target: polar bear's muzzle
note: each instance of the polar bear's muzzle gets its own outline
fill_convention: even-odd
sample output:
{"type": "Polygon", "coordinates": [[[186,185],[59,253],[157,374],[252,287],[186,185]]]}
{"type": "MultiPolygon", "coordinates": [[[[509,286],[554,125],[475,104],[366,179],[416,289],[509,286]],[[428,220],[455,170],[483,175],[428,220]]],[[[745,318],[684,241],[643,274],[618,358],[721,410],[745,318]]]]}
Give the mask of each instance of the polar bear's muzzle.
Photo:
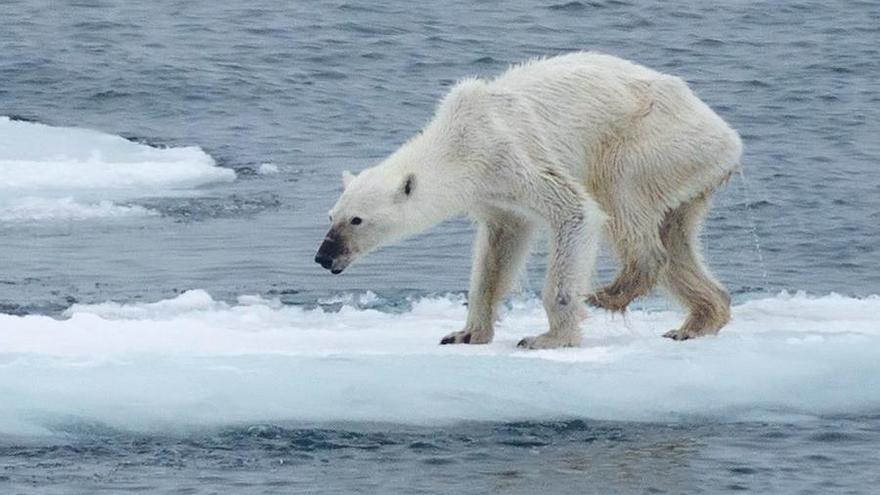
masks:
{"type": "Polygon", "coordinates": [[[314,261],[319,264],[325,269],[329,270],[334,274],[339,274],[347,267],[351,260],[350,251],[338,228],[334,225],[328,232],[319,248],[314,261]]]}

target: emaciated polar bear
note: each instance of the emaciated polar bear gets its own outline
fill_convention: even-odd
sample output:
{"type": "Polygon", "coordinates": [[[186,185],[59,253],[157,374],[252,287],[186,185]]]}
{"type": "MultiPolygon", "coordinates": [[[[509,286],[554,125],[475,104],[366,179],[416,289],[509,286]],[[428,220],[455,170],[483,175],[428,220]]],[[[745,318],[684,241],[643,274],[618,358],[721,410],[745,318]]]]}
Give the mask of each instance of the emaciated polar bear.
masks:
{"type": "Polygon", "coordinates": [[[355,175],[343,173],[344,191],[329,215],[332,225],[314,260],[334,273],[340,273],[359,255],[423,230],[453,216],[470,213],[479,223],[469,295],[468,317],[464,329],[444,337],[440,343],[490,343],[499,305],[520,271],[538,224],[549,227],[550,247],[543,301],[549,320],[549,332],[523,339],[518,346],[535,349],[579,345],[579,323],[585,316],[582,300],[618,312],[659,282],[690,311],[682,326],[664,335],[679,340],[717,333],[729,320],[730,297],[702,263],[697,234],[709,206],[709,196],[737,170],[742,146],[737,133],[691,92],[682,80],[609,55],[582,52],[532,61],[513,67],[494,80],[467,79],[457,84],[441,102],[432,121],[418,134],[378,165],[355,175]],[[602,233],[608,236],[623,266],[614,282],[592,294],[590,282],[602,233]]]}

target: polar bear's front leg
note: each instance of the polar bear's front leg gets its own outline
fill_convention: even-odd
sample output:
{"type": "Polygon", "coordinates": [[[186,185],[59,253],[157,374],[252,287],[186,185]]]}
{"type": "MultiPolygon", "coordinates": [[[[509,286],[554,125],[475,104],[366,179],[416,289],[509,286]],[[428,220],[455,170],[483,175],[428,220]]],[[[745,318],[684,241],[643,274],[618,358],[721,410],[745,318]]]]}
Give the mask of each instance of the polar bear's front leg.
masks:
{"type": "Polygon", "coordinates": [[[581,299],[588,288],[597,256],[601,226],[605,216],[593,200],[578,193],[577,189],[557,182],[553,202],[545,203],[546,213],[551,227],[550,252],[546,279],[542,299],[549,321],[549,331],[537,336],[524,338],[518,343],[518,347],[538,349],[579,346],[581,339],[579,324],[586,314],[581,299]]]}
{"type": "Polygon", "coordinates": [[[475,245],[470,290],[468,296],[468,315],[466,324],[463,330],[449,334],[441,340],[441,344],[455,344],[459,343],[480,344],[491,342],[494,335],[494,323],[497,316],[498,306],[507,292],[512,288],[527,256],[534,228],[532,222],[515,214],[494,210],[480,224],[475,245]]]}

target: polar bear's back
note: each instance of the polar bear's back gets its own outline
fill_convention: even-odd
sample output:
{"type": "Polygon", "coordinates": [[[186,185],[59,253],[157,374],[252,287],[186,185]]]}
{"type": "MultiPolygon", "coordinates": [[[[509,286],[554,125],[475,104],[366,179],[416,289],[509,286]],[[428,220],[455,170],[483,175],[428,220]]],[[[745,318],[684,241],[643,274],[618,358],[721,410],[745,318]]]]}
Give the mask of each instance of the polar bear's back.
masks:
{"type": "Polygon", "coordinates": [[[608,181],[597,181],[596,177],[628,177],[627,181],[615,183],[613,187],[636,188],[662,180],[669,196],[661,199],[669,208],[685,198],[714,187],[739,164],[741,146],[738,134],[693,93],[683,80],[613,56],[588,52],[579,52],[550,58],[538,59],[515,66],[486,84],[489,91],[514,95],[523,104],[495,109],[507,116],[509,126],[524,138],[519,140],[550,161],[566,167],[572,175],[584,181],[597,199],[610,198],[624,191],[612,189],[608,181]]]}
{"type": "MultiPolygon", "coordinates": [[[[553,57],[536,59],[514,66],[487,84],[488,91],[511,95],[522,104],[511,108],[495,108],[501,114],[507,113],[511,122],[531,123],[531,127],[522,131],[536,135],[544,134],[550,146],[555,138],[561,141],[560,146],[569,147],[571,142],[582,141],[588,154],[607,135],[629,125],[633,116],[643,114],[648,103],[644,89],[651,85],[675,83],[678,79],[614,56],[590,52],[577,52],[553,57]]],[[[681,82],[683,93],[690,93],[685,84],[681,82]]],[[[681,94],[678,99],[686,99],[688,94],[681,94]]],[[[581,158],[589,160],[589,155],[581,158]]]]}
{"type": "Polygon", "coordinates": [[[665,77],[661,73],[635,63],[610,55],[592,52],[576,52],[557,56],[533,59],[513,66],[507,71],[495,78],[493,83],[512,89],[536,89],[553,81],[561,81],[571,78],[591,79],[596,81],[607,80],[614,78],[650,79],[665,77]]]}
{"type": "MultiPolygon", "coordinates": [[[[514,66],[488,83],[488,90],[511,94],[529,101],[533,109],[551,120],[563,123],[568,128],[588,128],[592,134],[604,132],[607,126],[627,127],[657,104],[680,116],[688,115],[707,120],[717,119],[715,113],[696,97],[685,82],[681,79],[611,55],[589,52],[577,52],[553,57],[536,59],[514,66]]],[[[727,125],[718,119],[717,124],[727,125]]]]}

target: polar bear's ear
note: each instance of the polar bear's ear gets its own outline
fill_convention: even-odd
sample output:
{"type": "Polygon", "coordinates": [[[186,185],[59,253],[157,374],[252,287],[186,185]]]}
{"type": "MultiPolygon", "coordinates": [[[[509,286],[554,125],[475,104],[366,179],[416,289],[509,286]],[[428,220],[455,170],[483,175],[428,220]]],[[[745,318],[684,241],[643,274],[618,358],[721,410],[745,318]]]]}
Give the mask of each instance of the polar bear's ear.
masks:
{"type": "Polygon", "coordinates": [[[342,177],[343,187],[344,189],[347,188],[354,179],[356,175],[345,169],[342,173],[342,177]]]}
{"type": "Polygon", "coordinates": [[[415,174],[409,174],[405,179],[403,185],[401,189],[405,197],[409,197],[415,189],[415,174]]]}
{"type": "Polygon", "coordinates": [[[394,203],[400,203],[406,201],[413,194],[416,185],[415,174],[408,174],[400,184],[394,197],[394,203]]]}

